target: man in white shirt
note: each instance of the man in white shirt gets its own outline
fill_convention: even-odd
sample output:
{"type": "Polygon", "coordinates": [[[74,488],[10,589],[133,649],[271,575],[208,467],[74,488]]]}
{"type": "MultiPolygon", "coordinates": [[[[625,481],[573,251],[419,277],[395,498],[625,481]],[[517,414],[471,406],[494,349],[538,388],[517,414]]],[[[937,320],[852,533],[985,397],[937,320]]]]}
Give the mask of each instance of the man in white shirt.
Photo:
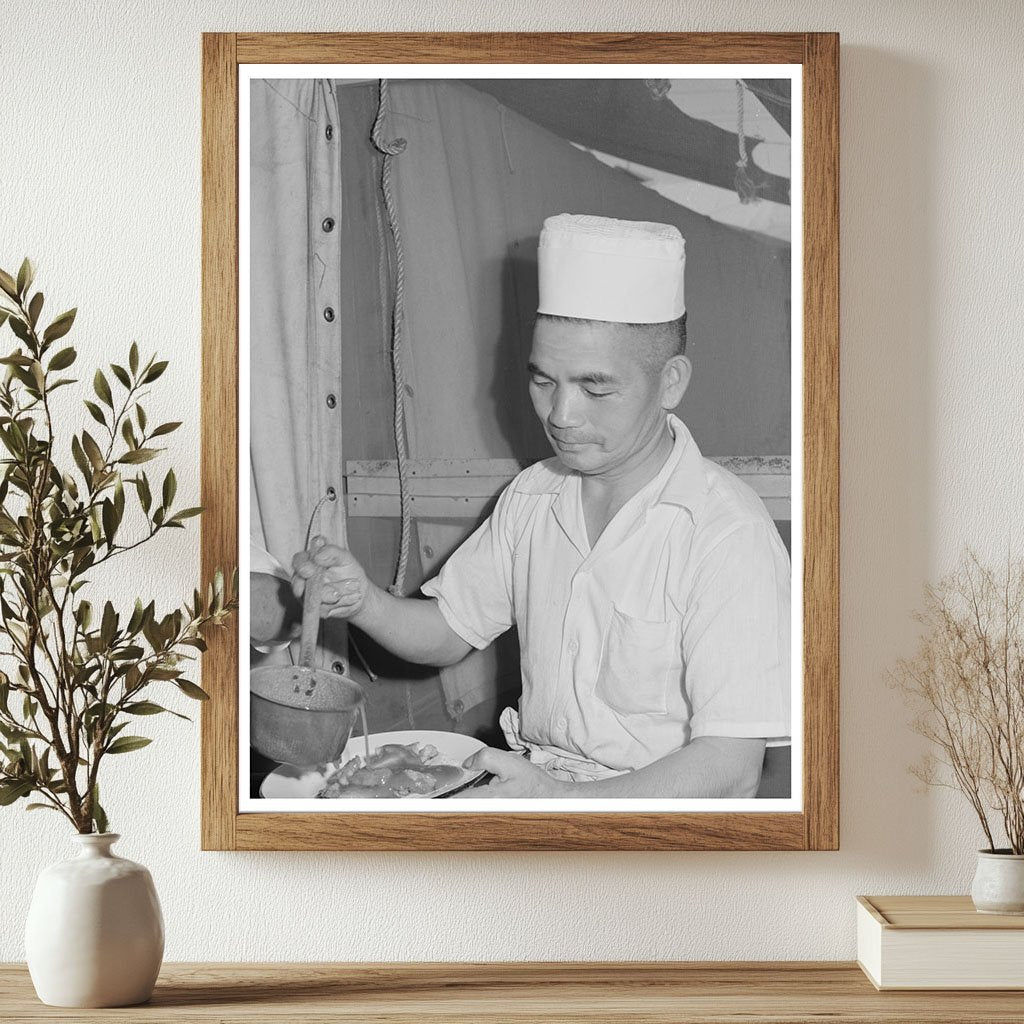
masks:
{"type": "Polygon", "coordinates": [[[756,794],[766,740],[789,734],[789,559],[772,522],[756,493],[701,454],[683,423],[671,414],[689,384],[691,365],[685,354],[682,237],[670,226],[564,215],[546,220],[539,251],[540,300],[529,367],[530,395],[556,457],[526,469],[504,490],[492,515],[450,558],[437,577],[422,587],[428,601],[393,597],[372,583],[350,553],[320,541],[295,559],[295,586],[326,567],[324,614],[345,616],[393,652],[413,662],[451,665],[516,624],[520,638],[523,690],[518,709],[505,709],[501,722],[510,750],[484,749],[474,761],[495,779],[474,797],[750,797],[756,794]]]}

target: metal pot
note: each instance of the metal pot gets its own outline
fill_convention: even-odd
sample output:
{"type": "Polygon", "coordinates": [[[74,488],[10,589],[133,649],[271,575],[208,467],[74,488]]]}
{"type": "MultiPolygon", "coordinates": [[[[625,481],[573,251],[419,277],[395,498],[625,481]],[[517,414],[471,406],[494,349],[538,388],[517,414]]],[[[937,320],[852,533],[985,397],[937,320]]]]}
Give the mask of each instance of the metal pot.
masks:
{"type": "Polygon", "coordinates": [[[261,667],[250,672],[250,742],[259,753],[273,760],[299,766],[320,765],[337,759],[350,738],[355,722],[363,711],[365,696],[361,686],[345,672],[341,674],[313,667],[318,629],[323,576],[322,571],[307,581],[304,596],[299,665],[261,667]]]}

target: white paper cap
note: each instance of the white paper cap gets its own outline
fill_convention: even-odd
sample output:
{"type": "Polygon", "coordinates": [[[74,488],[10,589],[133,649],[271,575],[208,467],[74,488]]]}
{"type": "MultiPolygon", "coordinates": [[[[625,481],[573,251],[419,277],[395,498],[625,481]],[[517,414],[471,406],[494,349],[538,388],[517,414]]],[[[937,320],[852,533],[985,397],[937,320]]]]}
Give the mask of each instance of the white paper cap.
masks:
{"type": "Polygon", "coordinates": [[[666,224],[628,221],[585,215],[560,214],[546,219],[540,237],[538,255],[539,277],[538,313],[621,323],[661,323],[676,320],[685,312],[684,291],[685,242],[677,228],[666,224]]]}

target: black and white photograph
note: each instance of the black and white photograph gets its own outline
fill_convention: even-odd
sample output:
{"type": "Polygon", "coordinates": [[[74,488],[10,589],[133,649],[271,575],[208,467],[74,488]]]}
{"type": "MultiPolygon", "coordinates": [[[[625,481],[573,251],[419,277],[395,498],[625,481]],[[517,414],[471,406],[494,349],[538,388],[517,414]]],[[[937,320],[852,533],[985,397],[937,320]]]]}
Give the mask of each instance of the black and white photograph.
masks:
{"type": "Polygon", "coordinates": [[[801,406],[802,352],[800,68],[788,65],[328,67],[252,67],[239,84],[239,556],[242,568],[239,675],[239,805],[240,811],[775,811],[801,809],[802,581],[801,406]]]}

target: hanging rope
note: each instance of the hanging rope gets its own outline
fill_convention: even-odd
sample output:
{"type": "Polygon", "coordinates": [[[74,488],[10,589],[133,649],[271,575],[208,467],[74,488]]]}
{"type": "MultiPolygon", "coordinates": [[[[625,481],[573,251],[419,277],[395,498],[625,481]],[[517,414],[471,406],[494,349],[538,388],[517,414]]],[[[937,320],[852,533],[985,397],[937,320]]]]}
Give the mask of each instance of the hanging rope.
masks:
{"type": "Polygon", "coordinates": [[[329,494],[325,493],[316,503],[308,521],[305,537],[304,548],[309,551],[313,534],[313,528],[317,517],[323,505],[329,498],[329,494]]]}
{"type": "Polygon", "coordinates": [[[736,80],[737,104],[737,131],[739,158],[737,162],[738,167],[745,169],[748,163],[748,158],[746,150],[744,127],[744,87],[742,82],[736,80]]]}
{"type": "Polygon", "coordinates": [[[747,172],[749,160],[746,148],[746,141],[744,127],[744,101],[745,85],[737,79],[736,83],[737,101],[737,129],[738,151],[739,158],[736,163],[735,188],[741,203],[746,204],[753,202],[757,199],[758,186],[747,172]]]}
{"type": "Polygon", "coordinates": [[[393,582],[387,590],[394,595],[401,597],[408,564],[411,533],[411,511],[407,477],[408,473],[408,452],[406,443],[404,402],[406,389],[402,359],[404,318],[404,253],[392,186],[392,159],[406,150],[407,142],[401,137],[388,142],[383,139],[385,112],[389,110],[389,84],[387,79],[379,79],[379,104],[371,135],[374,146],[382,155],[381,186],[390,229],[394,243],[396,264],[395,289],[392,316],[392,368],[394,387],[394,431],[397,455],[401,512],[401,529],[399,555],[393,582]]]}
{"type": "Polygon", "coordinates": [[[506,131],[506,107],[499,104],[499,124],[503,147],[509,173],[514,175],[515,171],[506,131]]]}
{"type": "Polygon", "coordinates": [[[668,79],[644,79],[644,84],[648,90],[652,98],[657,101],[664,99],[669,93],[671,89],[671,81],[668,79]]]}

